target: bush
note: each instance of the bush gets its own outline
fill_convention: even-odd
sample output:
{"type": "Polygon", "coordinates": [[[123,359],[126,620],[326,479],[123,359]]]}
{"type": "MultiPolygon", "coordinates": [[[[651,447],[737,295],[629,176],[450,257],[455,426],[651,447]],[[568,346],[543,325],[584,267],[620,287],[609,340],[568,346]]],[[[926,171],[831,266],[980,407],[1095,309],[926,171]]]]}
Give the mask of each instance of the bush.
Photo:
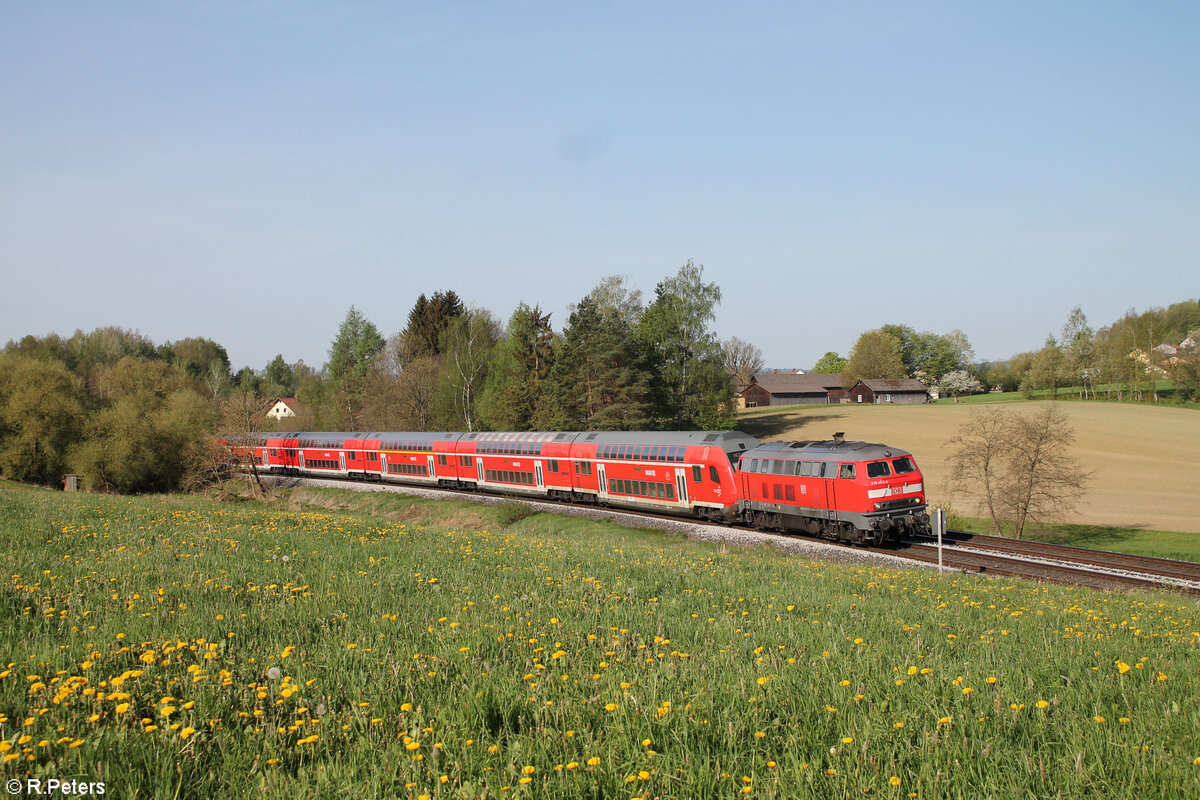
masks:
{"type": "Polygon", "coordinates": [[[512,500],[505,500],[498,507],[498,515],[500,523],[504,526],[510,526],[528,517],[538,513],[530,504],[524,502],[512,500]]]}

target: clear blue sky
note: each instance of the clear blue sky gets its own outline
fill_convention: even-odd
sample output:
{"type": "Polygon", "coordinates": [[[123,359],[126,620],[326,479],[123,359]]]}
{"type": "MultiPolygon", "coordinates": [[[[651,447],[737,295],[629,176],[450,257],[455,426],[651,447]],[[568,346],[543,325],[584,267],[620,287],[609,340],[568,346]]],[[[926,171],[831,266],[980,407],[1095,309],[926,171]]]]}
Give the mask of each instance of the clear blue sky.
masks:
{"type": "Polygon", "coordinates": [[[113,325],[139,330],[157,342],[201,335],[222,342],[237,366],[263,367],[276,353],[319,367],[351,303],[389,336],[401,329],[417,295],[447,289],[506,320],[520,300],[543,307],[561,331],[567,310],[607,274],[625,274],[645,292],[693,258],[724,291],[716,333],[755,342],[771,366],[809,367],[828,349],[846,355],[861,331],[892,321],[931,331],[964,330],[980,358],[999,359],[1040,346],[1078,303],[1096,328],[1125,312],[1200,297],[1200,3],[1192,2],[273,2],[0,2],[0,340],[113,325]]]}

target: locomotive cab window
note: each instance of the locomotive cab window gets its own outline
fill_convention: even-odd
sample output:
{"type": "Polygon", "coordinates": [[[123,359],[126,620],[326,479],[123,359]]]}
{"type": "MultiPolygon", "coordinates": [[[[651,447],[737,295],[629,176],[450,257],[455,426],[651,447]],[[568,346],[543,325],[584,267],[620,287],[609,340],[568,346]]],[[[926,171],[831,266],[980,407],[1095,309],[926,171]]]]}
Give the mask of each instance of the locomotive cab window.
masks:
{"type": "Polygon", "coordinates": [[[891,473],[888,462],[884,461],[877,461],[867,463],[867,476],[871,478],[888,477],[891,473]]]}
{"type": "Polygon", "coordinates": [[[910,473],[915,471],[915,467],[912,461],[909,457],[902,457],[894,460],[892,463],[893,471],[898,475],[910,473]]]}
{"type": "Polygon", "coordinates": [[[715,483],[719,483],[720,479],[716,467],[709,465],[709,473],[710,479],[715,483]]]}
{"type": "Polygon", "coordinates": [[[839,478],[844,479],[855,479],[855,464],[842,464],[839,473],[839,478]]]}
{"type": "Polygon", "coordinates": [[[692,469],[693,477],[693,481],[697,483],[702,482],[702,468],[699,466],[693,466],[692,469]]]}

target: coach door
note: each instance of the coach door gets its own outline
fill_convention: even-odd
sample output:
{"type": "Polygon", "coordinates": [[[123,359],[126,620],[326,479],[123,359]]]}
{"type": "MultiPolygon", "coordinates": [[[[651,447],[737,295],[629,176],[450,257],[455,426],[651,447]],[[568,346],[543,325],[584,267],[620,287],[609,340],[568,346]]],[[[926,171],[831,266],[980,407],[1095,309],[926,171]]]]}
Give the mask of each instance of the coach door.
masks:
{"type": "Polygon", "coordinates": [[[345,451],[339,452],[339,467],[342,472],[346,472],[346,456],[345,451]]]}
{"type": "Polygon", "coordinates": [[[475,460],[477,468],[478,483],[482,485],[485,483],[484,478],[485,472],[483,459],[476,455],[475,460]]]}
{"type": "Polygon", "coordinates": [[[388,472],[387,457],[387,453],[380,451],[380,467],[381,477],[385,477],[388,472]]]}
{"type": "Polygon", "coordinates": [[[545,487],[542,461],[538,460],[534,462],[535,468],[536,486],[540,489],[545,487]]]}
{"type": "Polygon", "coordinates": [[[269,467],[269,449],[264,446],[262,453],[262,467],[269,467]]]}
{"type": "Polygon", "coordinates": [[[604,499],[607,499],[609,495],[607,482],[605,475],[605,465],[602,463],[598,463],[597,466],[598,488],[598,496],[604,499]]]}
{"type": "Polygon", "coordinates": [[[431,478],[436,478],[435,461],[435,457],[432,455],[427,456],[428,473],[431,478]]]}
{"type": "Polygon", "coordinates": [[[687,489],[687,472],[686,468],[681,468],[676,470],[676,479],[679,501],[684,504],[688,504],[689,501],[687,489]]]}
{"type": "Polygon", "coordinates": [[[299,451],[299,468],[302,470],[306,469],[305,456],[303,451],[299,451]]]}

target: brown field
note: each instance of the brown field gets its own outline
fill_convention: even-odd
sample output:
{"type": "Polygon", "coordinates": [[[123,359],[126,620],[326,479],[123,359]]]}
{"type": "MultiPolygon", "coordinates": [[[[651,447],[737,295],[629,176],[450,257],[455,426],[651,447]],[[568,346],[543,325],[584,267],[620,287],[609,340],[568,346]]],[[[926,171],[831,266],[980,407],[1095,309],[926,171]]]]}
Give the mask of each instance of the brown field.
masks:
{"type": "MultiPolygon", "coordinates": [[[[1063,404],[1075,433],[1074,455],[1093,475],[1077,513],[1065,522],[1200,533],[1200,415],[1195,410],[1141,405],[1069,402],[1063,404]]],[[[934,506],[948,503],[947,443],[978,404],[918,406],[857,405],[790,407],[775,413],[746,415],[739,419],[738,429],[764,440],[827,439],[836,431],[844,431],[848,439],[882,442],[913,452],[925,476],[929,503],[934,506]]],[[[1031,412],[1039,403],[1011,403],[1006,409],[1018,413],[1031,412]]],[[[956,510],[962,513],[974,513],[961,499],[956,510]]]]}

